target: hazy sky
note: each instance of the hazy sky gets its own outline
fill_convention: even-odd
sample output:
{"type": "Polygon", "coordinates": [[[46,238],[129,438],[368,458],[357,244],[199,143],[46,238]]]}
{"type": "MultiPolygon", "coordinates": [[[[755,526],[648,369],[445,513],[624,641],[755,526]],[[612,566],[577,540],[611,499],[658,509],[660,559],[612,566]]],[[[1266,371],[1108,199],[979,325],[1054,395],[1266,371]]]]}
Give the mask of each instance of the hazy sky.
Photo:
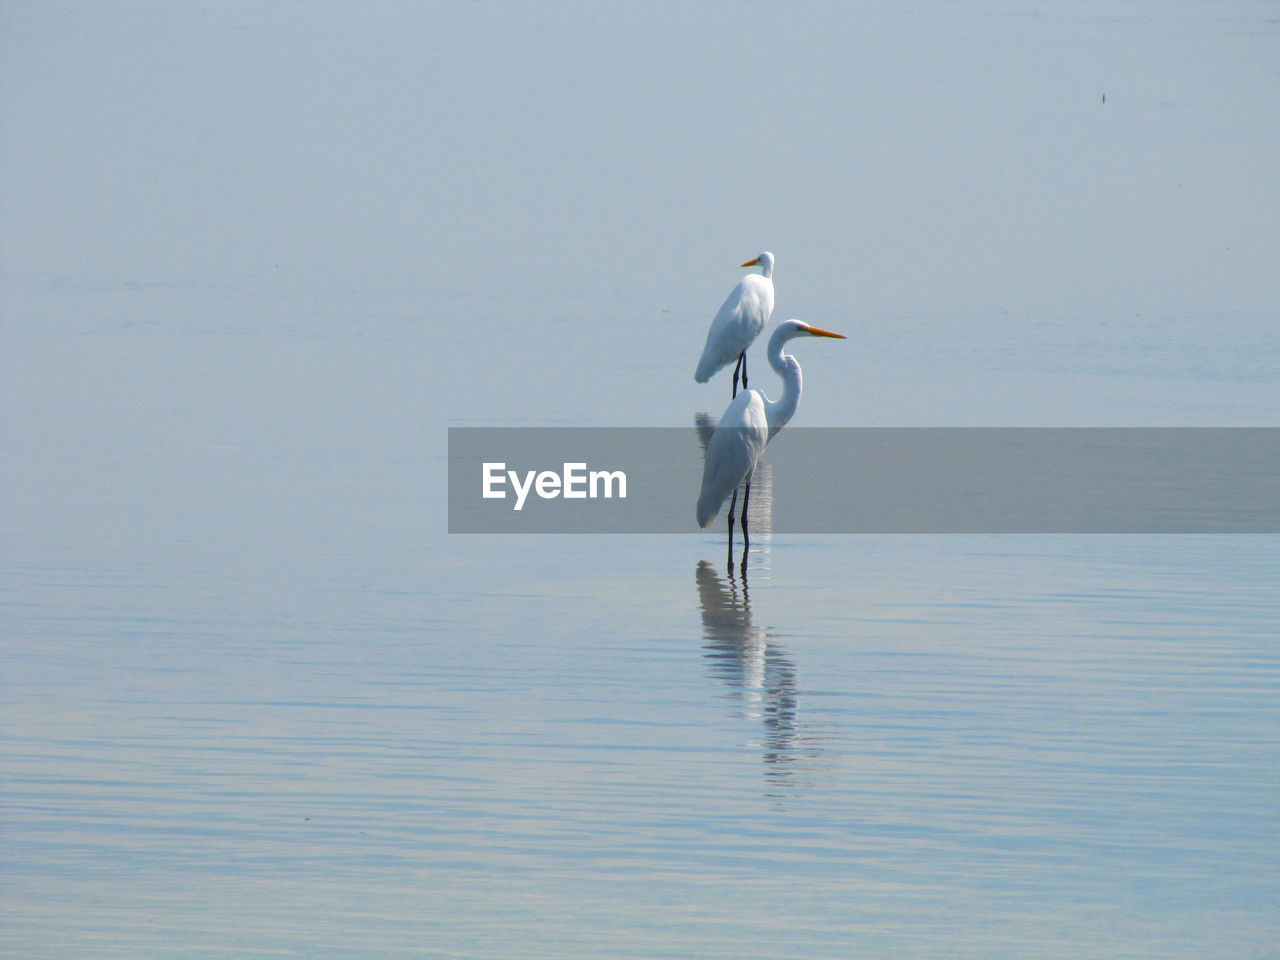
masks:
{"type": "Polygon", "coordinates": [[[0,303],[4,316],[6,416],[35,442],[72,450],[134,422],[178,438],[307,435],[398,444],[427,436],[443,450],[445,424],[686,426],[698,410],[718,417],[729,391],[691,381],[709,321],[748,258],[767,248],[778,254],[776,319],[799,316],[852,338],[797,347],[807,375],[799,426],[1273,425],[1280,406],[1280,26],[1273,3],[643,3],[0,3],[0,303]]]}
{"type": "Polygon", "coordinates": [[[1014,309],[1053,303],[1069,308],[1275,309],[1280,287],[1280,24],[1270,3],[780,4],[47,3],[0,7],[0,241],[5,268],[141,279],[257,278],[299,287],[407,288],[470,293],[517,282],[568,297],[642,296],[657,304],[722,297],[726,278],[705,265],[774,248],[796,313],[855,300],[869,312],[1014,309]]]}

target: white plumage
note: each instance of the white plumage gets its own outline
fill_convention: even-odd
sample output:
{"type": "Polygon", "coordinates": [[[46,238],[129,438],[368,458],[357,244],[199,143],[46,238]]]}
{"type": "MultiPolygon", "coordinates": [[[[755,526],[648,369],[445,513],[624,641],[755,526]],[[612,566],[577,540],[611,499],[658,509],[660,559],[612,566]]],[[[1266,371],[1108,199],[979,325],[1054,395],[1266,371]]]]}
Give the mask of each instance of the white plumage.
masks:
{"type": "Polygon", "coordinates": [[[783,391],[779,401],[771,401],[760,389],[746,389],[732,400],[707,444],[702,485],[697,505],[697,522],[705,529],[714,519],[724,502],[744,479],[748,485],[768,442],[794,416],[802,391],[802,374],[798,360],[782,351],[784,343],[796,337],[811,336],[845,339],[842,335],[817,328],[793,319],[781,323],[771,337],[767,350],[769,364],[783,379],[783,391]]]}
{"type": "Polygon", "coordinates": [[[762,391],[747,389],[738,394],[727,408],[706,447],[702,485],[697,505],[697,519],[700,527],[705,528],[713,521],[723,503],[743,479],[752,475],[769,440],[769,430],[762,391]]]}
{"type": "Polygon", "coordinates": [[[748,274],[735,286],[714,318],[695,375],[696,382],[706,382],[716,373],[730,363],[743,358],[743,378],[745,387],[745,352],[758,336],[770,318],[774,307],[774,286],[771,278],[774,264],[774,256],[769,252],[763,252],[758,257],[743,264],[744,267],[760,264],[762,274],[748,274]]]}

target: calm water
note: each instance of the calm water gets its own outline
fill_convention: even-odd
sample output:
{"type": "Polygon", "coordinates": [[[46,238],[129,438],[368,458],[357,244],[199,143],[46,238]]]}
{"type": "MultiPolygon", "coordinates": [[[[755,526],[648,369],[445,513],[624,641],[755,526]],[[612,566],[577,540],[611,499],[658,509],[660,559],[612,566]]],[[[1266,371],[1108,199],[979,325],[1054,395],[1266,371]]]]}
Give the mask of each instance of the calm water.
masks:
{"type": "Polygon", "coordinates": [[[4,137],[0,511],[0,952],[15,957],[1269,957],[1280,938],[1280,543],[1275,537],[811,537],[756,534],[746,577],[726,563],[724,535],[451,537],[445,533],[445,429],[451,425],[687,425],[726,402],[727,384],[691,382],[706,323],[746,260],[766,244],[778,254],[779,308],[849,334],[847,344],[797,349],[807,380],[797,425],[1275,425],[1280,403],[1276,47],[1280,31],[1267,5],[977,8],[805,6],[755,30],[756,7],[712,5],[675,23],[580,8],[411,7],[136,11],[13,5],[3,11],[4,137]],[[774,182],[745,227],[738,206],[756,182],[722,140],[739,89],[773,97],[778,132],[753,160],[774,182]]]}

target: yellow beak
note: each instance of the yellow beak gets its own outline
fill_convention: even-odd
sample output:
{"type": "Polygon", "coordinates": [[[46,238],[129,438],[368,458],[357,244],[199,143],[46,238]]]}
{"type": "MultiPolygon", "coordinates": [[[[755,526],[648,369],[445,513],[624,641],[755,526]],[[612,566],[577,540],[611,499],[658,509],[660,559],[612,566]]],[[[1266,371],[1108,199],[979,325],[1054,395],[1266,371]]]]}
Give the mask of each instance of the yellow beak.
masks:
{"type": "Polygon", "coordinates": [[[739,266],[743,267],[747,267],[756,265],[760,263],[760,258],[758,257],[744,263],[739,266]]]}
{"type": "Polygon", "coordinates": [[[813,336],[843,339],[847,338],[843,335],[805,324],[800,327],[813,336]]]}

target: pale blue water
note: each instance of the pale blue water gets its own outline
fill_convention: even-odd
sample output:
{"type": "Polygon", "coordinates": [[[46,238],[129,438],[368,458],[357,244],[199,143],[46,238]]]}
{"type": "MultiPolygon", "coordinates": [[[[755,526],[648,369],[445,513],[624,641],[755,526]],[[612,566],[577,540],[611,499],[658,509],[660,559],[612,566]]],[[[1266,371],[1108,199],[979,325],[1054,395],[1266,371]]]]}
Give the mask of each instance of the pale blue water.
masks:
{"type": "Polygon", "coordinates": [[[697,11],[330,6],[300,9],[4,7],[3,27],[3,460],[0,466],[0,952],[13,957],[1271,957],[1280,941],[1280,541],[1261,537],[755,537],[746,582],[727,568],[723,532],[666,537],[449,537],[445,532],[445,429],[451,425],[684,425],[727,402],[728,384],[691,382],[706,322],[748,258],[766,244],[778,254],[779,309],[849,334],[848,343],[804,351],[804,425],[1276,425],[1280,378],[1276,331],[1280,118],[1275,19],[1267,5],[982,8],[710,5],[697,11]],[[762,101],[777,129],[745,160],[719,136],[762,101]]]}

